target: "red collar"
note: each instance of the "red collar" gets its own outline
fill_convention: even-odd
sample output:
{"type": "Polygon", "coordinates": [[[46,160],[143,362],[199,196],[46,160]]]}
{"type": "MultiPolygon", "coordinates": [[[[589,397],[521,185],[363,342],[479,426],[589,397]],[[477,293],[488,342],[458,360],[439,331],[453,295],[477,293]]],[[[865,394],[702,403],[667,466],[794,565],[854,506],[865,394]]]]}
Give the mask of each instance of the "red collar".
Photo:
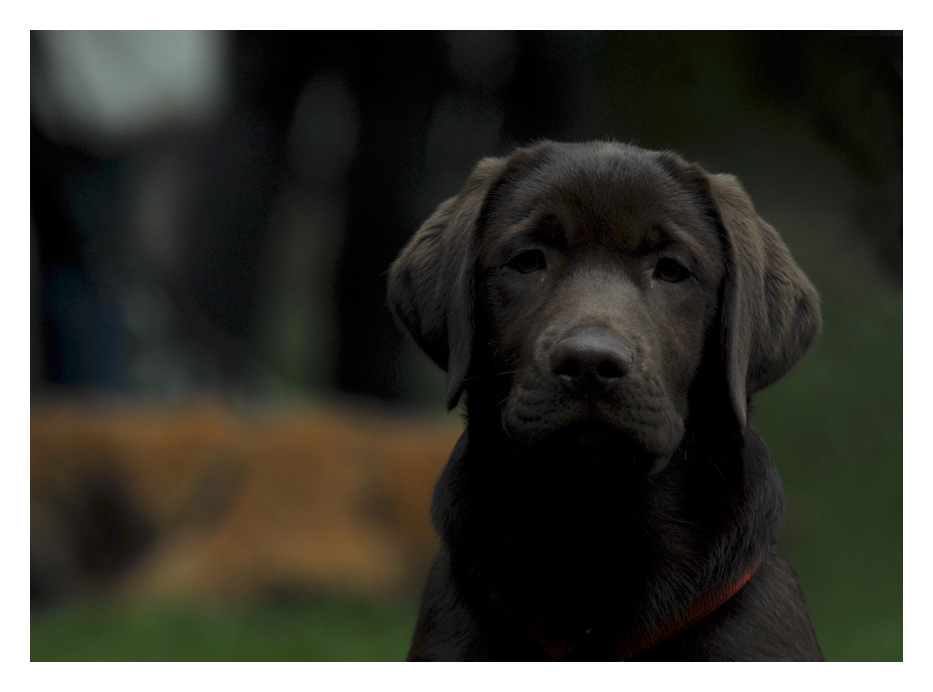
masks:
{"type": "MultiPolygon", "coordinates": [[[[744,586],[758,570],[761,560],[747,571],[735,580],[719,584],[709,589],[694,600],[668,616],[653,630],[621,639],[613,645],[614,661],[626,661],[667,640],[708,616],[724,604],[744,586]]],[[[574,641],[562,641],[544,635],[532,628],[525,626],[528,632],[547,653],[552,660],[559,661],[565,660],[576,647],[583,641],[582,637],[574,641]]]]}

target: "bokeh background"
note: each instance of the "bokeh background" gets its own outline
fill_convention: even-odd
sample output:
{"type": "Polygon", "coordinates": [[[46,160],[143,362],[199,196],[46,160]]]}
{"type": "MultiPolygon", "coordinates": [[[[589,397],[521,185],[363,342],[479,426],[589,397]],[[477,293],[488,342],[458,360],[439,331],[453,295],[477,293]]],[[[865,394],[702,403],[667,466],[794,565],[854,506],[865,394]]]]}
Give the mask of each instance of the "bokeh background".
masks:
{"type": "Polygon", "coordinates": [[[444,414],[444,377],[394,324],[385,302],[386,269],[405,241],[440,202],[457,191],[476,160],[542,138],[574,141],[607,138],[681,153],[712,171],[738,174],[762,216],[777,228],[823,296],[822,340],[788,377],[756,397],[754,418],[786,482],[788,513],[781,544],[799,573],[819,639],[829,660],[901,660],[902,656],[902,39],[900,32],[416,32],[32,32],[31,40],[30,206],[31,214],[31,654],[33,660],[398,660],[406,654],[421,582],[436,545],[427,517],[430,488],[461,428],[457,415],[444,414]]]}

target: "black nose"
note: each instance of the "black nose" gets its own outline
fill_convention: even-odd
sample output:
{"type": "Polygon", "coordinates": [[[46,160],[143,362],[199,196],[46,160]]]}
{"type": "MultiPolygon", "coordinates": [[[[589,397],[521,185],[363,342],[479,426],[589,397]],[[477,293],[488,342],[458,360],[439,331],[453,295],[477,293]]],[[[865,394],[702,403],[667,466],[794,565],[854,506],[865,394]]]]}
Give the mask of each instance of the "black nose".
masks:
{"type": "Polygon", "coordinates": [[[591,329],[573,333],[559,342],[552,352],[550,359],[551,370],[565,386],[571,387],[583,393],[598,393],[612,386],[628,373],[631,367],[633,354],[623,341],[608,331],[597,329],[591,329]]]}

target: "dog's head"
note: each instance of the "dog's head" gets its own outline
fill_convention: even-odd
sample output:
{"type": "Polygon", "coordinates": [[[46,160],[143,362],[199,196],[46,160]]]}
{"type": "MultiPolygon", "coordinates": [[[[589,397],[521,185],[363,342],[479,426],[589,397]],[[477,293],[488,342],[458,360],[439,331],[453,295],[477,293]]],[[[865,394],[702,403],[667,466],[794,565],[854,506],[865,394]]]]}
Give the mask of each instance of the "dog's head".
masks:
{"type": "Polygon", "coordinates": [[[465,386],[494,380],[502,395],[498,400],[504,431],[527,446],[570,436],[579,446],[617,436],[654,459],[667,459],[680,444],[691,403],[691,387],[702,361],[716,368],[736,425],[745,428],[748,396],[782,377],[814,342],[821,326],[817,295],[774,230],[757,216],[748,197],[733,176],[712,175],[674,155],[609,142],[575,145],[546,143],[502,157],[482,160],[460,193],[442,204],[402,252],[390,270],[389,303],[424,351],[448,373],[448,408],[455,406],[465,386]]]}

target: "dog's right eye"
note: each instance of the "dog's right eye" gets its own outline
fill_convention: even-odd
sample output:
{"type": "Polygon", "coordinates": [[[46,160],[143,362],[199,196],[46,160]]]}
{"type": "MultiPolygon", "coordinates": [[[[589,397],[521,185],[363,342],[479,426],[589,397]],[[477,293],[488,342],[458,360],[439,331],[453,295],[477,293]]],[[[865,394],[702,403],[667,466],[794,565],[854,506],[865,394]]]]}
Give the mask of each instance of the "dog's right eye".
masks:
{"type": "Polygon", "coordinates": [[[670,258],[662,258],[657,264],[654,273],[655,277],[670,283],[677,283],[686,279],[690,276],[689,270],[677,261],[670,258]]]}
{"type": "Polygon", "coordinates": [[[543,252],[539,250],[531,250],[518,254],[509,261],[508,266],[517,271],[524,274],[531,273],[546,268],[546,262],[543,252]]]}

